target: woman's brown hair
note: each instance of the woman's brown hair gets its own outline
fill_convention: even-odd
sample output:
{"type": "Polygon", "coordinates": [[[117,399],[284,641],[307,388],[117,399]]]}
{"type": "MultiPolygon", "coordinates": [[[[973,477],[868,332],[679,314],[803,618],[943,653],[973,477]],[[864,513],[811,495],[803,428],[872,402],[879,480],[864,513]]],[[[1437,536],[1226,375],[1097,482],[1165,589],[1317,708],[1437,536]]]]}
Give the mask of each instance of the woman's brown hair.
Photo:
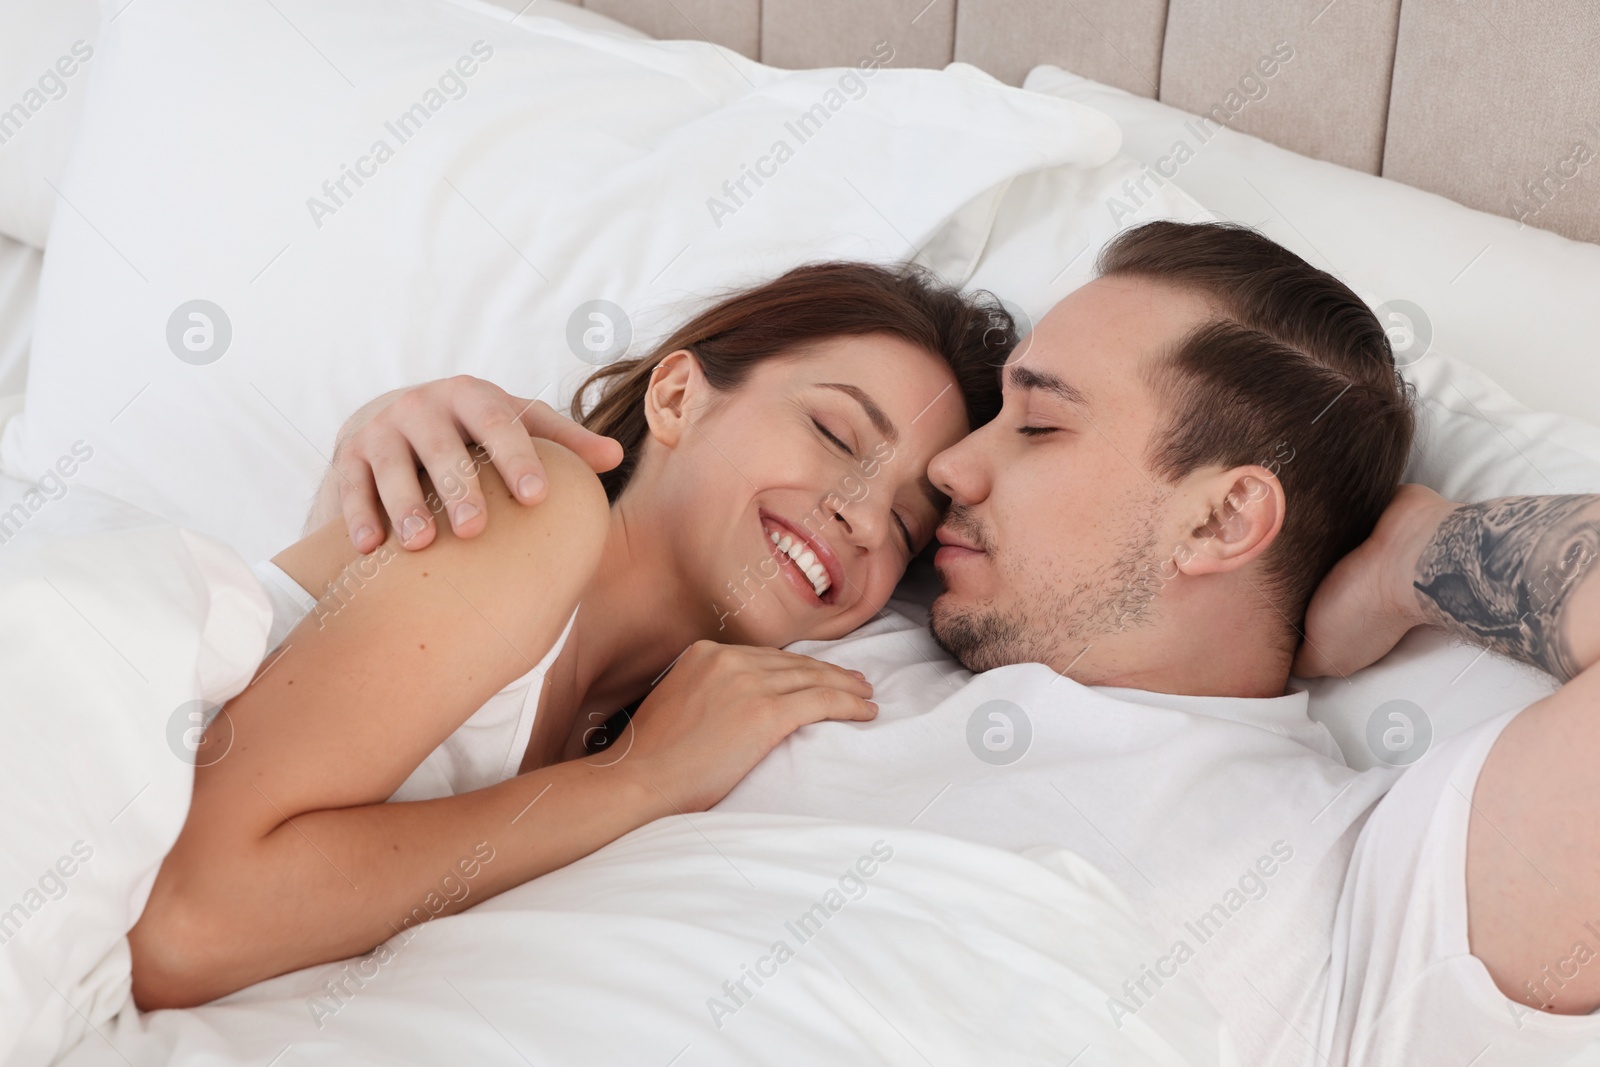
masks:
{"type": "Polygon", "coordinates": [[[829,262],[796,268],[765,284],[734,293],[689,320],[644,357],[614,361],[591,374],[572,401],[572,416],[590,430],[617,439],[625,449],[622,464],[600,476],[610,500],[615,501],[631,478],[648,435],[644,399],[655,367],[670,353],[684,348],[694,353],[709,384],[718,391],[735,391],[762,360],[793,353],[798,346],[835,337],[888,334],[941,356],[949,366],[963,397],[970,427],[975,428],[991,420],[1001,408],[1000,368],[1019,339],[1011,317],[991,294],[969,296],[936,280],[930,273],[913,267],[892,269],[865,263],[829,262]],[[590,407],[585,402],[592,389],[599,393],[590,407]]]}

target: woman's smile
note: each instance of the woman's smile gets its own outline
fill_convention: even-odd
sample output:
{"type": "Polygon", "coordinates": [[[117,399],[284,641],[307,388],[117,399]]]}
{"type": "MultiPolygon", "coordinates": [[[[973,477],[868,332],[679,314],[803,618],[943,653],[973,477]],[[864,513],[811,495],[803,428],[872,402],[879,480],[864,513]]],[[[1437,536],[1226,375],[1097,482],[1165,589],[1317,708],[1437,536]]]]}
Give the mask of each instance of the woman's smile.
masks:
{"type": "Polygon", "coordinates": [[[762,531],[770,552],[784,576],[809,605],[832,605],[838,603],[838,591],[843,582],[843,565],[825,539],[763,508],[758,510],[762,531]]]}

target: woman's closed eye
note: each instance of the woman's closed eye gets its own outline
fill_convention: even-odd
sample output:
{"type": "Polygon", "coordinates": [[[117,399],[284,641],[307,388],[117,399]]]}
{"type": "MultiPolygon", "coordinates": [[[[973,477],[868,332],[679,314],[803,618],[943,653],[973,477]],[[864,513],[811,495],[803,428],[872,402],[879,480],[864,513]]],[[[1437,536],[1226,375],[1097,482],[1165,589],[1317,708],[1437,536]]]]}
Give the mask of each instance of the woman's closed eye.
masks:
{"type": "Polygon", "coordinates": [[[855,453],[851,447],[837,435],[831,431],[819,420],[813,417],[811,421],[820,434],[840,450],[854,459],[855,453]]]}
{"type": "MultiPolygon", "coordinates": [[[[831,431],[819,420],[814,417],[810,420],[818,432],[829,442],[846,455],[855,458],[855,453],[849,445],[836,434],[831,431]]],[[[893,512],[893,517],[909,555],[916,555],[915,540],[908,522],[899,512],[893,512]]]]}
{"type": "Polygon", "coordinates": [[[1023,425],[1017,428],[1017,432],[1022,435],[1030,437],[1036,437],[1058,432],[1059,428],[1050,426],[1023,425]]]}
{"type": "Polygon", "coordinates": [[[894,519],[900,530],[909,556],[916,556],[916,550],[913,536],[907,523],[897,511],[894,515],[894,519]]]}

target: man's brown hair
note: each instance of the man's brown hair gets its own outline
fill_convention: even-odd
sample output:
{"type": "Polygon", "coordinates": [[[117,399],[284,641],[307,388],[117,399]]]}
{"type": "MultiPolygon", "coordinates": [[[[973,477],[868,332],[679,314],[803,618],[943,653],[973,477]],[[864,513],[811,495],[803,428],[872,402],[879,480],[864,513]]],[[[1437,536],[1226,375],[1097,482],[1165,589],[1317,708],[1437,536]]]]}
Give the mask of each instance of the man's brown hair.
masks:
{"type": "Polygon", "coordinates": [[[1212,305],[1214,316],[1179,341],[1169,357],[1151,365],[1150,381],[1166,413],[1146,449],[1146,466],[1173,482],[1205,466],[1275,465],[1287,501],[1279,536],[1263,556],[1273,602],[1297,630],[1316,585],[1339,560],[1369,536],[1401,480],[1416,429],[1411,386],[1398,374],[1389,340],[1374,313],[1343,283],[1252,229],[1233,224],[1187,224],[1160,220],[1123,232],[1104,247],[1096,264],[1099,275],[1145,278],[1193,292],[1212,305]]]}

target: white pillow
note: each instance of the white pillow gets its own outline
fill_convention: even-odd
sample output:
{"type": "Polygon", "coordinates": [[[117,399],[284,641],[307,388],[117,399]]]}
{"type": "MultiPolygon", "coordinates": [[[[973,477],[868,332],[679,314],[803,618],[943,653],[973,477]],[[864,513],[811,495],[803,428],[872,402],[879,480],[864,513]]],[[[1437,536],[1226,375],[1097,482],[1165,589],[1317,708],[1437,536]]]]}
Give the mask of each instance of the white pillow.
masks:
{"type": "Polygon", "coordinates": [[[39,279],[42,268],[42,251],[0,234],[0,396],[23,393],[26,385],[27,365],[39,279]]]}
{"type": "Polygon", "coordinates": [[[933,266],[960,277],[978,247],[939,231],[1017,173],[1059,162],[1098,166],[1114,154],[1118,137],[1113,123],[1093,110],[1008,87],[972,71],[879,70],[884,52],[863,54],[864,69],[781,72],[704,43],[626,40],[480,4],[365,0],[244,6],[141,0],[107,24],[98,48],[99,71],[63,191],[80,212],[59,213],[42,279],[26,411],[4,436],[5,468],[30,475],[81,437],[97,449],[84,480],[262,558],[297,538],[338,424],[359,404],[386,389],[460,372],[479,374],[522,394],[556,401],[591,364],[579,342],[596,299],[626,309],[636,350],[706,296],[820,257],[900,261],[931,243],[933,266]],[[415,104],[428,119],[401,140],[393,126],[415,104]],[[369,172],[359,186],[344,174],[352,166],[369,172]]]}
{"type": "Polygon", "coordinates": [[[0,604],[0,675],[6,682],[0,710],[0,809],[11,814],[0,840],[0,1062],[17,1065],[44,1064],[118,1011],[131,988],[125,933],[141,912],[159,864],[183,824],[193,786],[192,747],[185,748],[185,731],[197,725],[189,716],[220,705],[245,687],[264,653],[271,608],[248,568],[231,550],[83,488],[59,471],[39,489],[0,477],[0,604]]]}
{"type": "MultiPolygon", "coordinates": [[[[1184,218],[1170,203],[1178,187],[1193,195],[1211,217],[1249,223],[1342,279],[1384,316],[1409,313],[1412,338],[1394,333],[1403,371],[1417,387],[1422,425],[1405,479],[1426,484],[1454,500],[1472,501],[1507,495],[1600,492],[1600,429],[1576,416],[1531,412],[1477,368],[1493,369],[1524,397],[1593,418],[1600,389],[1600,364],[1588,357],[1600,332],[1600,248],[1520,226],[1412,188],[1305,157],[1232,130],[1207,127],[1210,138],[1201,144],[1197,117],[1047,65],[1031,72],[1027,87],[1096,107],[1116,120],[1124,133],[1123,149],[1139,169],[1171,175],[1171,181],[1145,180],[1149,209],[1184,218]],[[1382,301],[1405,298],[1427,310],[1384,307],[1382,301]],[[1194,155],[1177,167],[1179,141],[1189,145],[1194,155]]],[[[1310,693],[1310,715],[1328,727],[1353,767],[1414,762],[1427,748],[1478,722],[1537,700],[1556,688],[1553,678],[1519,663],[1421,630],[1408,636],[1388,658],[1345,679],[1294,680],[1310,693]]],[[[992,265],[986,252],[973,277],[992,280],[1002,293],[1025,276],[1026,254],[992,265]]],[[[1010,228],[998,224],[991,242],[1026,239],[1020,229],[1040,224],[1034,216],[1010,228]]],[[[1034,261],[1053,267],[1060,254],[1034,245],[1034,261]]],[[[1118,215],[1145,197],[1120,191],[1118,215]]],[[[1292,61],[1276,77],[1292,77],[1292,61]]]]}
{"type": "MultiPolygon", "coordinates": [[[[0,233],[42,250],[46,245],[52,215],[82,106],[86,76],[80,72],[91,64],[102,18],[97,0],[0,0],[0,72],[0,108],[23,106],[0,130],[0,233]]],[[[617,21],[560,0],[539,0],[538,14],[588,29],[634,37],[646,36],[617,21]]],[[[502,5],[521,10],[525,5],[502,0],[502,5]]]]}
{"type": "Polygon", "coordinates": [[[27,0],[0,0],[0,233],[43,250],[56,197],[65,170],[76,125],[96,59],[95,41],[101,17],[96,0],[50,0],[46,4],[27,0]]]}
{"type": "Polygon", "coordinates": [[[1126,212],[1113,213],[1106,208],[1125,183],[1137,179],[1142,165],[1122,151],[1096,169],[1061,167],[1044,169],[1016,178],[997,205],[984,247],[966,283],[971,288],[987,289],[1001,296],[1025,331],[1060,300],[1092,278],[1098,250],[1117,232],[1156,219],[1199,221],[1215,217],[1176,185],[1168,184],[1126,212]]]}
{"type": "MultiPolygon", "coordinates": [[[[27,359],[43,249],[56,200],[55,186],[60,186],[85,91],[71,87],[85,78],[76,70],[64,93],[55,81],[47,78],[47,88],[60,99],[44,95],[36,102],[48,104],[22,122],[27,132],[0,143],[0,397],[25,391],[27,359]]],[[[22,0],[0,0],[0,71],[44,73],[49,53],[68,42],[90,56],[99,36],[100,16],[97,0],[54,0],[46,5],[22,0]]],[[[635,38],[646,35],[615,20],[559,0],[540,0],[538,13],[581,28],[635,38]]],[[[0,100],[23,99],[37,84],[36,78],[0,100]]],[[[0,129],[0,136],[18,132],[10,122],[0,129]]],[[[501,0],[517,11],[523,3],[501,0]]]]}

